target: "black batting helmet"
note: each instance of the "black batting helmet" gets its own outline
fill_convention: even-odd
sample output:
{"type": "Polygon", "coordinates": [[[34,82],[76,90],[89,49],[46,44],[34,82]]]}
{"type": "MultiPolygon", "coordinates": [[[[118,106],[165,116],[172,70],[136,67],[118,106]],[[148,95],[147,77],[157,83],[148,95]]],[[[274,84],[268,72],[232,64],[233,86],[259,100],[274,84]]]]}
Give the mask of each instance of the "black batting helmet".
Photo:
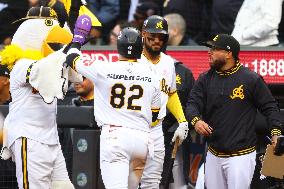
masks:
{"type": "Polygon", "coordinates": [[[150,33],[159,33],[163,34],[168,35],[168,26],[167,21],[162,17],[157,15],[153,15],[149,17],[144,21],[144,22],[142,30],[147,32],[150,33]]]}
{"type": "Polygon", "coordinates": [[[117,45],[118,53],[126,58],[133,59],[138,59],[142,56],[141,55],[143,49],[142,38],[140,33],[136,28],[130,27],[126,27],[128,28],[124,28],[120,33],[117,40],[117,45]]]}

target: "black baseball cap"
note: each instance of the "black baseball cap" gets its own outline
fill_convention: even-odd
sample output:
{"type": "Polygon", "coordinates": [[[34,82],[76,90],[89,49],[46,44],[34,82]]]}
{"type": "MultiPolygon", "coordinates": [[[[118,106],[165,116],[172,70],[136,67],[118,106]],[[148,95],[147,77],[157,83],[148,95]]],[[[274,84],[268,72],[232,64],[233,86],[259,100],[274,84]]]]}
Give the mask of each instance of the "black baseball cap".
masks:
{"type": "Polygon", "coordinates": [[[1,64],[0,65],[0,76],[4,76],[10,78],[10,72],[8,68],[6,68],[8,67],[1,64]]]}
{"type": "Polygon", "coordinates": [[[232,54],[235,59],[235,60],[239,60],[239,56],[240,46],[239,42],[232,36],[227,34],[218,34],[210,41],[209,41],[202,43],[203,45],[208,47],[211,48],[216,48],[232,52],[232,54]]]}
{"type": "Polygon", "coordinates": [[[58,19],[57,14],[52,8],[48,7],[45,7],[42,6],[38,7],[31,7],[28,11],[26,17],[19,19],[13,22],[14,23],[25,20],[30,19],[58,19]]]}

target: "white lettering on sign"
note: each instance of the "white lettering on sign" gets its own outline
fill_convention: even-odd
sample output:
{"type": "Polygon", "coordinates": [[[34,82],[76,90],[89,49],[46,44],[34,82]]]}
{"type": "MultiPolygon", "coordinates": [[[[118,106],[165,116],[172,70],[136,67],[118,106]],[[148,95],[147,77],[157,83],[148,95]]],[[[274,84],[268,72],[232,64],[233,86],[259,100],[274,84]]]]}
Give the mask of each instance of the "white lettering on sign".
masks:
{"type": "Polygon", "coordinates": [[[82,57],[84,65],[89,66],[93,63],[98,60],[106,62],[116,62],[118,59],[119,55],[116,53],[110,53],[106,55],[101,53],[93,53],[87,54],[89,53],[83,53],[83,56],[82,57]]]}
{"type": "Polygon", "coordinates": [[[251,61],[252,68],[254,71],[258,73],[262,76],[284,76],[284,60],[282,59],[277,60],[273,59],[268,60],[264,59],[259,60],[255,59],[252,63],[251,61]]]}

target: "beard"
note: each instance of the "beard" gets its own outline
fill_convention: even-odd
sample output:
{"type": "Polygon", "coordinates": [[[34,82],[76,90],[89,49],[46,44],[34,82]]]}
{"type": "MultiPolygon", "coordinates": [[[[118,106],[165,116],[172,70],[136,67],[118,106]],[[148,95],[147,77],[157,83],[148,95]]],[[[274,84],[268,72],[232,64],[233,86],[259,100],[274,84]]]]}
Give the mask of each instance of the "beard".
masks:
{"type": "Polygon", "coordinates": [[[222,70],[221,69],[226,63],[225,59],[216,59],[215,61],[214,59],[210,65],[211,68],[217,70],[218,71],[222,70]]]}
{"type": "Polygon", "coordinates": [[[151,55],[156,56],[160,55],[161,49],[163,48],[161,48],[157,50],[153,50],[151,46],[150,46],[146,43],[145,42],[145,47],[146,49],[151,55]]]}

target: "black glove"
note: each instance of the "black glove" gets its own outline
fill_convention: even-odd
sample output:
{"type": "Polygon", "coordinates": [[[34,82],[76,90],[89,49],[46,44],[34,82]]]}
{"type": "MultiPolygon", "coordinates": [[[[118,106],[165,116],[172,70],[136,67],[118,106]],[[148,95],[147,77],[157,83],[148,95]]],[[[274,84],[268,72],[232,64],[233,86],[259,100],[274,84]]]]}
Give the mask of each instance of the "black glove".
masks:
{"type": "Polygon", "coordinates": [[[277,138],[277,142],[275,147],[274,154],[280,156],[284,154],[284,136],[281,136],[277,138]]]}

